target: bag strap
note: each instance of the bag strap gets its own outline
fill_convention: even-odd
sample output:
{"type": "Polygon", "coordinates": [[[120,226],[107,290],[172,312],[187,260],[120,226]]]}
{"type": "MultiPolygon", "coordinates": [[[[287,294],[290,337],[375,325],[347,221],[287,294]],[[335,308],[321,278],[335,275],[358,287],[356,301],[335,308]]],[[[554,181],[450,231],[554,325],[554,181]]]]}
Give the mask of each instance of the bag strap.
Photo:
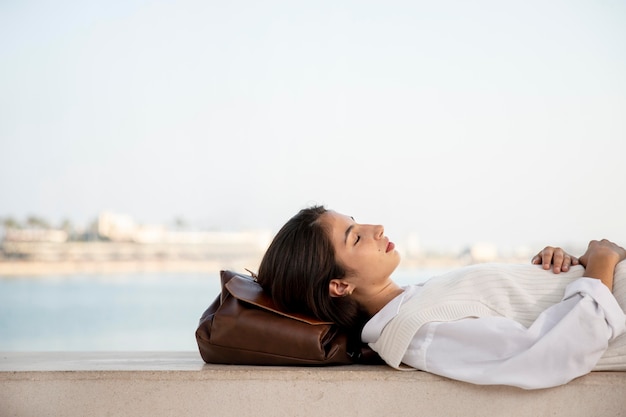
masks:
{"type": "Polygon", "coordinates": [[[224,284],[225,288],[236,298],[241,301],[248,303],[283,316],[304,322],[313,325],[325,325],[334,324],[331,322],[323,321],[304,314],[294,313],[288,313],[277,308],[271,298],[263,289],[260,285],[253,280],[237,274],[224,284]]]}

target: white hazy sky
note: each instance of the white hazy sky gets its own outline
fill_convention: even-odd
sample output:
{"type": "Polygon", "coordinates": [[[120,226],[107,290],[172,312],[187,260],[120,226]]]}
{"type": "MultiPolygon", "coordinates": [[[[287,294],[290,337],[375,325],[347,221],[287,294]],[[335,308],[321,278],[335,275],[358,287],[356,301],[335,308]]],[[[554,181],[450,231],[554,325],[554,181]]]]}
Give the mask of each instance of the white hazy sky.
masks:
{"type": "Polygon", "coordinates": [[[65,218],[84,225],[104,210],[129,214],[141,223],[171,223],[178,216],[195,225],[220,229],[263,228],[274,230],[299,209],[316,202],[355,216],[358,221],[383,223],[392,240],[414,232],[424,246],[459,245],[485,241],[508,245],[584,242],[601,236],[626,243],[626,5],[623,1],[223,1],[7,1],[0,1],[0,217],[38,215],[58,224],[65,218]]]}

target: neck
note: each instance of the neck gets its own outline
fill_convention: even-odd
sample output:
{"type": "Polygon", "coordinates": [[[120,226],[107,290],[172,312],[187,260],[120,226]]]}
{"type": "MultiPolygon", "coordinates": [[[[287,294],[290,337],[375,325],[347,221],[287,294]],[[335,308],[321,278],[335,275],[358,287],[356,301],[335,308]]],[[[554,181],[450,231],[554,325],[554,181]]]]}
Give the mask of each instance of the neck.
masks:
{"type": "Polygon", "coordinates": [[[355,295],[358,302],[363,306],[370,317],[377,313],[392,300],[403,292],[403,289],[394,282],[390,280],[388,284],[378,292],[374,294],[355,295]]]}

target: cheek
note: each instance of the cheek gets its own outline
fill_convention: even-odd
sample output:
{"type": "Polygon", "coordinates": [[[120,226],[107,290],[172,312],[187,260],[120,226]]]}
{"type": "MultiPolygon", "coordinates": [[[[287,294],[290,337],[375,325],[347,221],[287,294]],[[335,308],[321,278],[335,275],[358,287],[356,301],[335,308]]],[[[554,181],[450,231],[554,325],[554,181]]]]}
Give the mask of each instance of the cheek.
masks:
{"type": "Polygon", "coordinates": [[[348,258],[345,253],[341,252],[335,251],[335,261],[339,264],[343,266],[345,266],[348,262],[348,258]]]}
{"type": "Polygon", "coordinates": [[[336,257],[335,259],[339,266],[343,269],[348,273],[349,273],[349,271],[356,269],[354,267],[358,265],[358,262],[355,263],[353,257],[352,257],[345,253],[336,253],[336,257]]]}

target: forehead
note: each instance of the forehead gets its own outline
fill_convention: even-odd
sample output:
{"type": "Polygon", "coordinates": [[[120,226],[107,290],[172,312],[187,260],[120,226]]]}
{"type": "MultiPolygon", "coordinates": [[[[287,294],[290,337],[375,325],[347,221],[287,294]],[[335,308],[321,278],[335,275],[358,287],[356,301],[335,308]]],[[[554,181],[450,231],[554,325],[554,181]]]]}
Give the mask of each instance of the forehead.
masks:
{"type": "Polygon", "coordinates": [[[355,223],[354,219],[350,216],[336,212],[336,211],[329,210],[321,216],[321,219],[329,228],[330,233],[333,240],[338,240],[343,241],[347,228],[351,225],[355,223]]]}
{"type": "Polygon", "coordinates": [[[328,210],[327,212],[323,214],[324,221],[331,223],[342,224],[350,224],[354,223],[354,219],[350,216],[332,210],[328,210]]]}

